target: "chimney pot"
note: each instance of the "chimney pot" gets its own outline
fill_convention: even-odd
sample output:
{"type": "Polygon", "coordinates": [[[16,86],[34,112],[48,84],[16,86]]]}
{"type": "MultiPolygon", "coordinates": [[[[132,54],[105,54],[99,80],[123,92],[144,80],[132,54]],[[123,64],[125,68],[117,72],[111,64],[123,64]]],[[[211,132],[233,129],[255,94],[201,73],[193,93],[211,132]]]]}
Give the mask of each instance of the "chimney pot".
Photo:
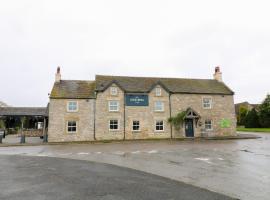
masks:
{"type": "Polygon", "coordinates": [[[220,82],[222,82],[222,73],[219,66],[216,66],[215,69],[214,79],[220,82]]]}
{"type": "Polygon", "coordinates": [[[61,81],[61,77],[60,68],[58,65],[57,69],[57,73],[55,75],[55,82],[60,82],[61,81]]]}

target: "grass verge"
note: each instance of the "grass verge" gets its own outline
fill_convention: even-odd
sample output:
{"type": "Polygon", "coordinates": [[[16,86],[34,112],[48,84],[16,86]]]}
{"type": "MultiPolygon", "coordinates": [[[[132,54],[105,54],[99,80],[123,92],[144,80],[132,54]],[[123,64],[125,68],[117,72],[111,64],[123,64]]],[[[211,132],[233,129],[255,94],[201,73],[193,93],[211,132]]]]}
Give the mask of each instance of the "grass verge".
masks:
{"type": "Polygon", "coordinates": [[[270,128],[247,128],[239,127],[238,126],[237,131],[248,132],[259,132],[266,133],[270,133],[270,128]]]}

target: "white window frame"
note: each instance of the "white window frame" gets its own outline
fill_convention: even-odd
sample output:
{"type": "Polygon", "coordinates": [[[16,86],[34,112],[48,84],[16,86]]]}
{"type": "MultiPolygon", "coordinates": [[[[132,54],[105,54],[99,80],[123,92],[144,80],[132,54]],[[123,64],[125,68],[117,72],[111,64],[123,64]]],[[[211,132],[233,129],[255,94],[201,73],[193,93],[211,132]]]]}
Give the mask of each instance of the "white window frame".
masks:
{"type": "Polygon", "coordinates": [[[203,97],[202,99],[202,103],[203,109],[212,109],[212,106],[213,102],[212,97],[203,97]],[[205,103],[204,101],[205,99],[209,99],[209,103],[205,103]],[[210,106],[205,106],[208,105],[210,106]]]}
{"type": "MultiPolygon", "coordinates": [[[[155,120],[155,125],[154,123],[155,127],[155,132],[164,132],[165,130],[165,124],[164,120],[160,119],[162,120],[155,120]],[[163,130],[157,130],[157,122],[163,122],[163,126],[162,124],[163,130]]],[[[160,125],[159,124],[159,126],[160,126],[160,125]]]]}
{"type": "Polygon", "coordinates": [[[118,119],[109,119],[108,123],[109,127],[109,131],[119,131],[120,129],[120,120],[118,119]],[[118,125],[117,129],[111,129],[111,121],[117,121],[117,125],[118,125]]]}
{"type": "Polygon", "coordinates": [[[206,131],[210,131],[213,130],[213,121],[214,120],[206,119],[204,123],[205,129],[206,131]],[[209,125],[212,127],[210,128],[206,128],[206,126],[207,126],[209,125]],[[211,123],[206,123],[209,122],[211,123]]]}
{"type": "Polygon", "coordinates": [[[79,106],[78,101],[68,101],[67,104],[67,112],[78,112],[79,108],[79,106]],[[75,102],[76,106],[76,110],[70,109],[70,104],[74,104],[75,102]]]}
{"type": "Polygon", "coordinates": [[[67,120],[66,123],[66,132],[71,134],[79,132],[78,131],[78,121],[74,120],[67,120]],[[69,131],[69,127],[76,127],[76,131],[69,131]],[[69,122],[74,122],[77,124],[74,126],[69,126],[69,122]]]}
{"type": "Polygon", "coordinates": [[[118,112],[119,110],[119,101],[115,100],[109,100],[108,103],[108,108],[109,112],[118,112]],[[111,105],[111,103],[116,103],[116,105],[111,105]],[[112,109],[112,107],[116,107],[118,109],[112,109]]]}
{"type": "Polygon", "coordinates": [[[140,121],[138,120],[133,120],[132,123],[132,130],[133,132],[137,132],[140,131],[140,121]],[[134,122],[138,122],[138,125],[134,125],[134,122]],[[135,130],[134,127],[138,127],[139,128],[135,130]]]}
{"type": "Polygon", "coordinates": [[[158,96],[162,96],[162,91],[160,87],[156,87],[155,90],[155,95],[158,96]]]}
{"type": "Polygon", "coordinates": [[[164,102],[162,101],[155,101],[154,104],[154,110],[157,112],[164,112],[164,102]],[[159,103],[162,103],[160,105],[156,105],[159,103]]]}
{"type": "Polygon", "coordinates": [[[118,88],[114,86],[110,87],[110,94],[113,96],[117,96],[118,94],[118,88]]]}

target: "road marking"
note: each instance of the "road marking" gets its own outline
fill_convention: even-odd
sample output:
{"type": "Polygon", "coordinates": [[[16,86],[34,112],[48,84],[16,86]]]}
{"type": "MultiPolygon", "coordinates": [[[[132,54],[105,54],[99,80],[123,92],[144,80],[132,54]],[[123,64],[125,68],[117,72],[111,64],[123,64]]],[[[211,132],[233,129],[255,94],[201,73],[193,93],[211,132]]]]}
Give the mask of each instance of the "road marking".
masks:
{"type": "Polygon", "coordinates": [[[214,164],[210,161],[209,160],[211,159],[207,158],[196,158],[194,159],[199,160],[205,162],[209,164],[214,164]]]}
{"type": "Polygon", "coordinates": [[[150,154],[158,153],[158,151],[157,150],[153,150],[151,151],[146,152],[150,154]]]}
{"type": "Polygon", "coordinates": [[[142,152],[140,151],[134,151],[130,153],[134,154],[138,154],[142,152]]]}
{"type": "Polygon", "coordinates": [[[89,155],[89,153],[85,152],[80,152],[76,154],[80,155],[89,155]]]}

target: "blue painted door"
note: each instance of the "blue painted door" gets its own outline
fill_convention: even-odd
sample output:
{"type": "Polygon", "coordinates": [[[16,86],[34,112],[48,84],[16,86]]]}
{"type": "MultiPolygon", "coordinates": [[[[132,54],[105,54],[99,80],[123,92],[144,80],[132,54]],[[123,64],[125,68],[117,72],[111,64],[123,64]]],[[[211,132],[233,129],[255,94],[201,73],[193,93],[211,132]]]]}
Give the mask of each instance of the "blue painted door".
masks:
{"type": "Polygon", "coordinates": [[[187,119],[189,120],[185,120],[185,127],[186,137],[194,137],[194,134],[193,121],[192,119],[187,119]]]}

